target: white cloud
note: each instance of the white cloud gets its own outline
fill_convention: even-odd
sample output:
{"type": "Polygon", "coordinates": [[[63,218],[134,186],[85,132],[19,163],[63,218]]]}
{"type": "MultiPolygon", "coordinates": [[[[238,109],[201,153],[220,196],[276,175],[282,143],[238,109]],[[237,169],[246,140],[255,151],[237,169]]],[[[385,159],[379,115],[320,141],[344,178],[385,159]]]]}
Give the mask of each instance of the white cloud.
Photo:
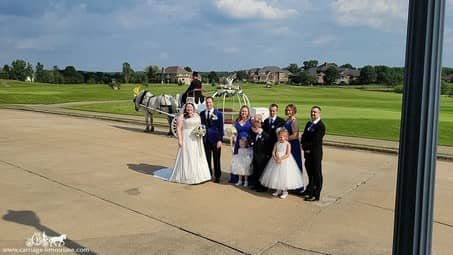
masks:
{"type": "Polygon", "coordinates": [[[331,2],[331,8],[337,22],[342,25],[361,26],[368,26],[376,29],[385,30],[399,30],[404,28],[406,24],[407,16],[408,0],[381,0],[377,1],[373,0],[339,0],[331,2]]]}
{"type": "Polygon", "coordinates": [[[199,14],[197,3],[192,1],[187,1],[169,0],[165,1],[157,0],[141,0],[135,5],[126,10],[117,11],[115,14],[115,19],[120,26],[128,30],[139,30],[145,28],[153,28],[165,24],[174,24],[183,23],[188,20],[199,14]]]}
{"type": "Polygon", "coordinates": [[[313,40],[312,39],[312,44],[317,45],[315,46],[325,45],[335,41],[336,39],[336,37],[332,35],[323,35],[319,36],[313,40]]]}
{"type": "Polygon", "coordinates": [[[216,7],[224,13],[229,16],[233,18],[240,19],[256,19],[254,18],[263,19],[275,20],[278,19],[285,19],[291,16],[298,14],[298,11],[294,9],[283,9],[272,6],[265,1],[261,0],[216,0],[216,7]]]}

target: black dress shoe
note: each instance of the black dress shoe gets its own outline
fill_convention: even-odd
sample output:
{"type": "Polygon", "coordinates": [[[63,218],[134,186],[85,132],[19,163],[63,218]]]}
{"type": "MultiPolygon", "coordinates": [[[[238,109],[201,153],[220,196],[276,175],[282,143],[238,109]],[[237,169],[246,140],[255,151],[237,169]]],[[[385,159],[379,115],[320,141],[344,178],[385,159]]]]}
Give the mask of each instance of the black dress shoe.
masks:
{"type": "Polygon", "coordinates": [[[220,183],[220,178],[215,178],[214,182],[216,183],[220,183]]]}
{"type": "Polygon", "coordinates": [[[306,190],[300,193],[299,194],[299,195],[304,197],[308,195],[312,196],[311,195],[310,192],[309,192],[306,190]]]}
{"type": "Polygon", "coordinates": [[[305,197],[304,200],[307,201],[319,201],[319,198],[318,198],[314,196],[308,196],[310,197],[305,197]]]}

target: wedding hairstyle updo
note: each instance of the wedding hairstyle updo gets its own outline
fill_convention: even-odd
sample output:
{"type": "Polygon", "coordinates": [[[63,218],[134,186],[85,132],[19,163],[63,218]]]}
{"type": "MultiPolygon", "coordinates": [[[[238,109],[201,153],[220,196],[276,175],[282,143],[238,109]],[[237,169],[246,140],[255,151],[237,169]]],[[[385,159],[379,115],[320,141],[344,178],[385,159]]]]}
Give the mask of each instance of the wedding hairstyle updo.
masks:
{"type": "Polygon", "coordinates": [[[192,103],[186,103],[184,107],[184,109],[183,114],[184,118],[189,118],[189,115],[187,111],[187,107],[188,105],[192,105],[194,114],[195,112],[195,105],[192,103]]]}

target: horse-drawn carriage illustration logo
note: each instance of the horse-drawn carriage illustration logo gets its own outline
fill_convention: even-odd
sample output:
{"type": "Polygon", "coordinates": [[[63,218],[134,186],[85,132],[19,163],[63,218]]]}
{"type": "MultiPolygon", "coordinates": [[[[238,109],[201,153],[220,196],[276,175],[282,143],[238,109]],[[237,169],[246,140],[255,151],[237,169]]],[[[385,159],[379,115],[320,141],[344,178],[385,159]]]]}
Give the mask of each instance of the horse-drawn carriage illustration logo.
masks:
{"type": "Polygon", "coordinates": [[[59,236],[47,236],[45,232],[36,232],[31,236],[33,237],[29,238],[25,241],[25,245],[28,247],[40,246],[43,247],[60,247],[64,246],[65,242],[63,241],[67,238],[66,234],[63,234],[59,236]]]}

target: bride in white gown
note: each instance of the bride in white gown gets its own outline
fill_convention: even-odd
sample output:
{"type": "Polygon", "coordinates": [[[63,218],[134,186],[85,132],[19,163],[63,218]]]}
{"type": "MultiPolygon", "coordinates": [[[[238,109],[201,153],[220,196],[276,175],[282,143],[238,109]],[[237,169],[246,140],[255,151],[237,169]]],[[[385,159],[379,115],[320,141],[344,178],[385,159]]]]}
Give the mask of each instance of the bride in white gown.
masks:
{"type": "Polygon", "coordinates": [[[200,116],[195,112],[195,108],[193,104],[187,103],[184,108],[184,113],[178,116],[177,125],[177,129],[178,149],[175,164],[169,181],[174,182],[188,184],[196,184],[211,180],[211,176],[205,154],[202,136],[198,136],[192,131],[201,124],[200,116]]]}

